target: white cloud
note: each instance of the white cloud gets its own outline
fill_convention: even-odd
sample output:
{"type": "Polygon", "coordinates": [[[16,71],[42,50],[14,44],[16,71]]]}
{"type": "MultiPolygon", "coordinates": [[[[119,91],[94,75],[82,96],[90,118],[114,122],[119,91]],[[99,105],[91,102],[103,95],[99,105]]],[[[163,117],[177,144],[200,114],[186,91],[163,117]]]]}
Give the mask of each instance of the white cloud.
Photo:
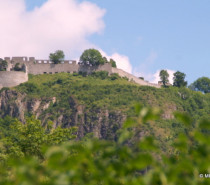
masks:
{"type": "MultiPolygon", "coordinates": [[[[160,70],[157,70],[156,73],[155,73],[151,75],[150,74],[150,79],[152,83],[158,83],[159,80],[160,82],[160,77],[159,76],[160,70]]],[[[169,75],[169,81],[172,85],[173,83],[173,74],[176,72],[174,70],[166,69],[169,75]]]]}
{"type": "Polygon", "coordinates": [[[112,54],[110,58],[111,58],[116,61],[116,63],[118,68],[123,70],[129,73],[132,73],[132,66],[128,57],[124,55],[121,55],[117,53],[113,53],[115,54],[112,54]]]}
{"type": "Polygon", "coordinates": [[[103,50],[99,49],[99,50],[103,56],[105,56],[109,61],[111,58],[116,62],[117,68],[118,68],[123,70],[129,73],[132,73],[132,66],[128,57],[124,55],[122,55],[118,53],[114,53],[110,56],[106,54],[103,50]]]}
{"type": "MultiPolygon", "coordinates": [[[[135,76],[140,77],[144,77],[144,79],[152,83],[156,83],[157,84],[160,79],[159,75],[160,71],[161,70],[157,70],[155,73],[151,73],[150,69],[154,63],[158,56],[158,54],[156,52],[152,51],[146,59],[136,68],[135,67],[133,72],[135,76]]],[[[173,73],[175,73],[175,71],[170,69],[166,69],[169,74],[169,81],[172,85],[173,83],[173,73]]]]}
{"type": "MultiPolygon", "coordinates": [[[[138,77],[144,77],[144,79],[152,83],[153,83],[157,84],[158,82],[159,80],[160,82],[160,78],[159,76],[160,70],[158,70],[154,73],[148,72],[141,71],[143,72],[135,72],[134,75],[138,77]]],[[[166,69],[169,75],[169,81],[172,85],[173,83],[173,75],[176,71],[168,69],[166,69]]]]}
{"type": "Polygon", "coordinates": [[[100,8],[94,4],[86,1],[81,3],[76,0],[47,0],[41,7],[37,7],[31,11],[26,11],[25,0],[0,0],[0,23],[1,27],[0,32],[0,57],[9,56],[35,56],[38,58],[44,58],[48,57],[49,53],[59,49],[63,50],[66,54],[66,58],[78,57],[84,49],[94,46],[87,40],[87,36],[103,31],[104,27],[103,17],[105,13],[105,10],[100,8]]]}

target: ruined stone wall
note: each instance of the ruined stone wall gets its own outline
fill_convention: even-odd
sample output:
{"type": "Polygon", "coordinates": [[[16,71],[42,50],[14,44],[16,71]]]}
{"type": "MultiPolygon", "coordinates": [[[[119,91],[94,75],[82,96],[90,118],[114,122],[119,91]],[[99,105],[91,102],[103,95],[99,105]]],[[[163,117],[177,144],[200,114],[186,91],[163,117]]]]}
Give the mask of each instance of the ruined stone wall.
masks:
{"type": "MultiPolygon", "coordinates": [[[[29,62],[33,61],[34,64],[52,64],[54,63],[50,60],[45,60],[41,59],[37,60],[33,59],[35,60],[29,58],[29,62]]],[[[74,60],[63,60],[63,62],[62,60],[60,64],[72,64],[76,65],[76,61],[74,60]]]]}
{"type": "Polygon", "coordinates": [[[11,71],[13,67],[14,69],[15,64],[19,63],[20,65],[25,64],[28,70],[28,73],[36,75],[37,74],[51,73],[51,74],[63,72],[70,72],[68,73],[78,72],[78,70],[79,66],[76,63],[76,61],[70,60],[65,60],[60,63],[62,64],[53,64],[53,62],[49,60],[37,60],[33,57],[28,57],[30,58],[24,57],[12,57],[10,60],[10,57],[5,57],[5,59],[8,63],[8,67],[7,71],[11,71]]]}
{"type": "Polygon", "coordinates": [[[21,83],[27,82],[28,80],[28,74],[23,72],[15,71],[0,71],[0,90],[3,87],[13,87],[19,85],[21,83]]]}
{"type": "Polygon", "coordinates": [[[76,65],[76,61],[64,61],[60,64],[53,64],[51,61],[47,60],[36,60],[35,64],[30,62],[26,64],[28,68],[28,73],[31,74],[37,75],[38,74],[52,74],[64,72],[69,73],[76,73],[81,71],[82,72],[91,73],[94,71],[108,71],[110,75],[112,71],[112,69],[111,64],[107,64],[109,63],[99,66],[85,66],[77,64],[76,65]]]}
{"type": "Polygon", "coordinates": [[[28,62],[28,58],[26,57],[12,57],[11,61],[13,61],[13,62],[22,64],[26,62],[28,62]]]}
{"type": "Polygon", "coordinates": [[[140,85],[152,86],[153,87],[159,88],[162,87],[157,84],[150,83],[141,79],[140,79],[135,76],[120,69],[116,68],[112,68],[112,73],[116,73],[120,75],[119,76],[123,77],[127,77],[130,81],[134,81],[136,83],[140,85]]]}
{"type": "Polygon", "coordinates": [[[50,63],[52,64],[46,63],[36,63],[34,64],[29,64],[28,67],[28,73],[31,74],[37,75],[38,74],[47,74],[45,73],[52,74],[59,73],[63,72],[70,73],[78,72],[79,68],[79,65],[75,64],[54,64],[50,63]]]}
{"type": "Polygon", "coordinates": [[[106,64],[99,66],[97,70],[96,68],[96,71],[106,71],[110,74],[112,74],[112,68],[111,64],[107,63],[106,64]]]}
{"type": "Polygon", "coordinates": [[[5,59],[8,63],[8,66],[7,73],[1,73],[0,82],[0,86],[7,87],[11,87],[27,81],[26,78],[27,74],[20,72],[11,71],[11,69],[16,65],[14,64],[19,63],[20,65],[24,64],[26,65],[27,73],[36,75],[39,74],[52,74],[64,72],[69,73],[85,72],[88,74],[92,73],[94,71],[106,71],[110,74],[109,75],[113,73],[117,73],[122,77],[127,77],[130,81],[134,81],[136,83],[140,85],[152,86],[155,87],[160,88],[161,86],[157,84],[153,84],[138,78],[137,77],[122,70],[117,68],[112,68],[110,63],[107,63],[103,65],[97,66],[86,66],[77,64],[76,61],[70,60],[65,60],[60,63],[62,64],[53,64],[52,61],[48,60],[37,60],[33,57],[13,57],[10,59],[9,57],[5,57],[5,59]]]}
{"type": "Polygon", "coordinates": [[[79,66],[78,71],[78,72],[82,71],[80,72],[87,72],[85,73],[89,74],[95,71],[106,71],[110,74],[112,74],[112,69],[111,64],[107,63],[103,64],[105,65],[95,66],[91,66],[77,65],[79,66]]]}

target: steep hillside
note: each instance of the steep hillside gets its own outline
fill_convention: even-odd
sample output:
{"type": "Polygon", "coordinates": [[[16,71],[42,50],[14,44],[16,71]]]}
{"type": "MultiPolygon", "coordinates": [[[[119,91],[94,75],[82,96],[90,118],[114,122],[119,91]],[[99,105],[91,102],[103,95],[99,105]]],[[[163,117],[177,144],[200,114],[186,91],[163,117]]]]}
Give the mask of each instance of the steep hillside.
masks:
{"type": "Polygon", "coordinates": [[[125,120],[127,116],[133,116],[133,107],[136,103],[140,103],[145,106],[154,107],[158,108],[162,110],[161,121],[143,127],[141,134],[150,134],[154,135],[161,141],[173,139],[178,133],[183,131],[182,126],[173,118],[173,112],[176,111],[186,112],[191,115],[194,122],[204,118],[210,119],[210,94],[203,94],[199,92],[194,92],[186,88],[181,89],[173,87],[160,89],[144,86],[140,86],[134,83],[130,82],[125,78],[121,78],[115,74],[108,76],[106,72],[98,72],[88,76],[81,74],[76,74],[60,73],[52,75],[48,74],[32,76],[29,77],[29,81],[11,89],[2,89],[0,95],[0,116],[4,117],[8,115],[19,119],[24,122],[27,116],[35,115],[45,125],[50,121],[54,122],[54,127],[59,126],[65,127],[78,126],[78,135],[80,138],[84,136],[88,133],[92,133],[95,137],[107,139],[115,139],[117,131],[125,120]]]}

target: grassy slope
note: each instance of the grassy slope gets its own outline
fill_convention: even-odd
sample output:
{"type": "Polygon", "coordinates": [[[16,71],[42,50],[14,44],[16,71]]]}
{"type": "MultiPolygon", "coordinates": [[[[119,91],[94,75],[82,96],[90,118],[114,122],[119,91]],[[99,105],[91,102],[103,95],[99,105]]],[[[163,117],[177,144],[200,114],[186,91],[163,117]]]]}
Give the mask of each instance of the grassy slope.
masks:
{"type": "MultiPolygon", "coordinates": [[[[152,87],[142,86],[129,82],[125,79],[119,78],[112,81],[109,76],[102,80],[101,77],[90,76],[86,77],[75,74],[75,75],[63,73],[53,75],[47,74],[34,76],[30,76],[29,81],[15,88],[18,91],[27,93],[29,97],[37,98],[44,97],[56,97],[59,103],[58,108],[68,109],[68,97],[73,95],[77,99],[79,103],[85,105],[86,109],[95,108],[114,110],[120,110],[128,115],[132,114],[131,108],[137,101],[146,106],[158,107],[166,113],[170,114],[174,110],[185,111],[196,121],[203,118],[210,119],[210,94],[203,94],[199,92],[194,92],[186,88],[179,89],[174,87],[157,89],[152,87]]],[[[177,135],[180,132],[185,132],[181,124],[173,119],[163,119],[160,121],[151,123],[144,127],[146,133],[155,135],[157,139],[163,146],[163,150],[168,150],[168,146],[177,135]]]]}
{"type": "Polygon", "coordinates": [[[88,107],[96,106],[101,108],[105,107],[106,108],[113,109],[122,110],[127,112],[134,103],[139,102],[147,106],[158,107],[162,109],[169,109],[175,106],[178,110],[187,112],[196,119],[210,115],[210,94],[203,94],[199,92],[194,92],[186,88],[181,89],[173,87],[157,89],[152,87],[142,86],[137,85],[126,80],[121,78],[114,80],[107,78],[103,80],[99,77],[87,76],[89,77],[84,77],[80,75],[74,76],[70,74],[64,73],[58,73],[60,74],[51,75],[47,74],[43,75],[30,76],[29,81],[15,88],[19,91],[26,92],[29,96],[36,97],[56,97],[59,99],[65,99],[66,96],[73,95],[82,104],[84,104],[88,107]]]}

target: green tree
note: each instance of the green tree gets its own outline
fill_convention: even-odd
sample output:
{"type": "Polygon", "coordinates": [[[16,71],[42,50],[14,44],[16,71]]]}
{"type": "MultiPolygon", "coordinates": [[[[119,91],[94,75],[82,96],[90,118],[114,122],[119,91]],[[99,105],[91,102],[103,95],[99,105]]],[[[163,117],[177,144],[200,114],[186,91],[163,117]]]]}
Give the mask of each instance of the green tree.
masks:
{"type": "Polygon", "coordinates": [[[103,57],[104,63],[108,63],[108,61],[106,57],[103,57]]]}
{"type": "Polygon", "coordinates": [[[173,81],[173,86],[179,87],[183,87],[187,86],[187,81],[185,81],[186,74],[183,73],[179,71],[178,71],[174,73],[174,78],[173,76],[174,83],[173,81]]]}
{"type": "Polygon", "coordinates": [[[49,58],[54,64],[58,64],[62,62],[61,61],[65,58],[64,52],[62,50],[58,50],[53,53],[50,53],[49,58]]]}
{"type": "Polygon", "coordinates": [[[168,70],[161,70],[159,74],[159,75],[164,87],[166,87],[167,83],[169,82],[168,77],[169,79],[169,75],[167,71],[168,70]]]}
{"type": "Polygon", "coordinates": [[[6,69],[8,66],[8,65],[7,61],[0,59],[0,71],[6,71],[6,69]]]}
{"type": "Polygon", "coordinates": [[[3,153],[7,154],[10,156],[16,157],[31,156],[35,156],[40,158],[44,158],[43,154],[41,150],[43,146],[47,146],[56,145],[69,140],[76,137],[72,133],[75,132],[75,127],[70,128],[66,129],[63,129],[59,127],[55,129],[51,125],[54,124],[49,122],[45,128],[42,126],[40,121],[35,119],[33,117],[28,119],[25,125],[21,122],[12,120],[10,124],[7,125],[10,127],[6,128],[10,131],[3,131],[8,134],[7,135],[3,140],[3,150],[0,150],[0,155],[3,153]]]}
{"type": "Polygon", "coordinates": [[[85,50],[82,54],[80,58],[80,63],[84,65],[88,65],[93,66],[103,65],[105,61],[102,56],[100,52],[98,50],[94,49],[87,49],[89,50],[85,50]]]}
{"type": "Polygon", "coordinates": [[[26,72],[26,65],[24,64],[22,64],[21,69],[21,71],[26,72]]]}
{"type": "Polygon", "coordinates": [[[189,88],[196,91],[200,91],[206,93],[210,93],[210,78],[206,77],[203,77],[199,78],[189,86],[189,88]]]}
{"type": "Polygon", "coordinates": [[[21,71],[26,72],[26,65],[24,64],[23,63],[20,67],[20,63],[16,63],[14,67],[14,71],[21,71]]]}
{"type": "Polygon", "coordinates": [[[116,68],[117,67],[116,62],[112,59],[110,59],[110,64],[111,62],[112,67],[116,68]]]}
{"type": "Polygon", "coordinates": [[[14,71],[21,71],[20,63],[16,63],[14,67],[14,71]]]}

